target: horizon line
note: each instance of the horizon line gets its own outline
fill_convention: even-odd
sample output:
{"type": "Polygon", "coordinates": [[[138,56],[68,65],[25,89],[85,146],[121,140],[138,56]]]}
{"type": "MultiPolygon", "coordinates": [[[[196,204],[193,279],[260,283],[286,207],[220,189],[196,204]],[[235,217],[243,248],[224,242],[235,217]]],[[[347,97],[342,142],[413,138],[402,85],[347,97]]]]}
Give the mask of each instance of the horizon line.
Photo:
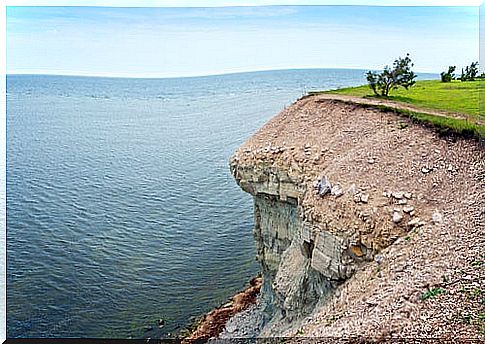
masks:
{"type": "Polygon", "coordinates": [[[187,9],[223,8],[235,8],[258,7],[338,7],[391,7],[395,8],[397,7],[410,8],[417,7],[415,8],[428,7],[432,8],[437,7],[447,7],[451,8],[456,7],[480,7],[484,4],[479,5],[465,4],[448,4],[444,5],[432,4],[414,4],[410,5],[398,4],[354,4],[330,3],[328,4],[253,4],[225,5],[217,6],[211,5],[175,6],[151,6],[129,5],[104,5],[100,4],[94,5],[84,5],[80,4],[76,5],[70,4],[59,5],[55,4],[51,5],[6,5],[6,7],[79,7],[102,8],[118,8],[133,9],[154,8],[187,9]]]}
{"type": "MultiPolygon", "coordinates": [[[[480,7],[484,1],[480,0],[388,0],[386,5],[377,0],[346,0],[342,1],[334,0],[234,0],[214,0],[210,1],[198,0],[184,0],[175,4],[169,0],[146,0],[142,7],[163,7],[172,8],[203,7],[248,7],[271,6],[366,6],[409,7],[480,7]]],[[[135,0],[125,0],[122,5],[116,0],[16,0],[6,0],[6,6],[45,6],[82,7],[86,6],[107,7],[139,7],[139,1],[135,0]]]]}
{"type": "MultiPolygon", "coordinates": [[[[285,68],[265,69],[261,69],[242,71],[232,71],[217,73],[201,74],[170,76],[149,76],[117,75],[95,74],[85,74],[63,73],[56,73],[42,72],[38,73],[32,72],[7,72],[4,76],[50,76],[73,77],[109,78],[142,79],[164,79],[187,78],[193,78],[206,77],[230,75],[237,74],[255,73],[296,70],[337,70],[374,71],[379,71],[382,69],[362,68],[329,67],[303,67],[297,68],[285,68]]],[[[439,75],[439,72],[419,71],[415,71],[415,73],[430,74],[434,74],[439,75]]]]}

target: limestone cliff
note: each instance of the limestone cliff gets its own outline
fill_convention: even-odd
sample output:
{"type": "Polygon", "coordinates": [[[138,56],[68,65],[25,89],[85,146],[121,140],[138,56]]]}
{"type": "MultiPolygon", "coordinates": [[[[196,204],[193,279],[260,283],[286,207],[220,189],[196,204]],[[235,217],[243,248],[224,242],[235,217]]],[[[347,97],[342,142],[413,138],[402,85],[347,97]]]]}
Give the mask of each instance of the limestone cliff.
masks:
{"type": "Polygon", "coordinates": [[[233,164],[233,172],[240,186],[254,196],[254,217],[255,223],[254,234],[260,263],[264,280],[263,296],[272,320],[266,328],[267,335],[273,334],[272,327],[279,329],[283,323],[286,328],[290,323],[297,327],[302,316],[310,313],[321,298],[330,294],[338,281],[347,278],[352,272],[356,263],[347,249],[348,245],[346,240],[315,227],[313,223],[303,220],[302,213],[301,200],[307,190],[298,173],[293,174],[281,169],[261,166],[247,169],[233,164]]]}
{"type": "MultiPolygon", "coordinates": [[[[439,202],[447,199],[446,185],[455,182],[464,163],[463,159],[457,160],[455,154],[460,154],[452,142],[393,114],[384,114],[380,111],[313,96],[300,100],[274,118],[244,144],[231,159],[230,168],[239,186],[254,197],[254,234],[264,279],[262,295],[266,302],[269,320],[260,335],[267,336],[294,333],[308,314],[314,314],[332,299],[338,297],[342,284],[370,262],[380,264],[380,252],[398,239],[425,226],[436,225],[442,222],[445,205],[439,202]]],[[[483,151],[473,142],[459,142],[460,148],[483,156],[483,151]]],[[[468,162],[473,166],[476,160],[468,162]]]]}

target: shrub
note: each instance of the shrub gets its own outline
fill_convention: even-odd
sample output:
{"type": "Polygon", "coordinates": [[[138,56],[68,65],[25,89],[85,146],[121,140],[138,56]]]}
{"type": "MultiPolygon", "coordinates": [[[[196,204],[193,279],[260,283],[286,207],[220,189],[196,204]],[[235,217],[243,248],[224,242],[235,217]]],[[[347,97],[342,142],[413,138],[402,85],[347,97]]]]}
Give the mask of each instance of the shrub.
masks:
{"type": "Polygon", "coordinates": [[[460,79],[462,81],[474,81],[478,74],[478,67],[479,63],[477,62],[472,62],[470,66],[466,66],[465,70],[464,71],[462,67],[462,71],[460,79]]]}
{"type": "Polygon", "coordinates": [[[388,66],[385,67],[382,73],[378,73],[370,71],[367,72],[366,75],[369,86],[373,91],[375,95],[388,96],[390,91],[399,87],[403,87],[407,89],[415,84],[416,75],[411,69],[414,65],[411,61],[408,53],[405,58],[400,57],[394,61],[392,69],[388,66]]]}
{"type": "Polygon", "coordinates": [[[443,72],[439,75],[441,75],[441,81],[444,82],[450,82],[455,78],[454,71],[456,70],[456,66],[449,66],[447,72],[443,72]]]}

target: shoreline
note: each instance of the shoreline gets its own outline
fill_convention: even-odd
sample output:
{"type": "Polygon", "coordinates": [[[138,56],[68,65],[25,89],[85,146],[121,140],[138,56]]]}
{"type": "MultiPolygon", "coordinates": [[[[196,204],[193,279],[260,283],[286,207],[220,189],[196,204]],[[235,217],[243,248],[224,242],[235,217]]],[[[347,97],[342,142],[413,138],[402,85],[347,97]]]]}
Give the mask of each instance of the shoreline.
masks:
{"type": "Polygon", "coordinates": [[[203,315],[201,319],[193,330],[189,328],[189,334],[185,337],[182,338],[182,343],[205,342],[212,338],[217,337],[225,330],[226,323],[234,316],[250,308],[251,306],[256,305],[263,281],[262,277],[258,276],[250,280],[249,286],[235,295],[226,303],[203,315]]]}

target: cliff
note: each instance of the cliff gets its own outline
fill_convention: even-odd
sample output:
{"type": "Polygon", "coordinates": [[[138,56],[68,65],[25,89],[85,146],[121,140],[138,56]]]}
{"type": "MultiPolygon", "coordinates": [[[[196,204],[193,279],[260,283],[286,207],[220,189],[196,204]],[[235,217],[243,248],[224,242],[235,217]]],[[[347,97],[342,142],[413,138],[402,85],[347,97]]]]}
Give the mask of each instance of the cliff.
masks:
{"type": "Polygon", "coordinates": [[[463,300],[462,294],[449,292],[460,287],[479,288],[479,293],[484,292],[482,264],[470,265],[474,261],[484,260],[480,252],[485,252],[484,207],[484,151],[476,141],[443,137],[402,117],[375,109],[316,95],[303,98],[276,116],[240,147],[231,159],[230,168],[239,186],[254,197],[254,234],[263,277],[262,297],[266,306],[267,321],[259,336],[387,336],[397,334],[456,335],[475,339],[483,329],[483,308],[477,300],[463,300]],[[446,319],[426,318],[426,314],[436,314],[444,305],[452,306],[454,315],[446,319]],[[465,317],[468,309],[473,320],[467,323],[456,319],[465,317]],[[427,291],[432,297],[422,298],[427,291]],[[421,316],[428,320],[416,320],[421,316]]]}

